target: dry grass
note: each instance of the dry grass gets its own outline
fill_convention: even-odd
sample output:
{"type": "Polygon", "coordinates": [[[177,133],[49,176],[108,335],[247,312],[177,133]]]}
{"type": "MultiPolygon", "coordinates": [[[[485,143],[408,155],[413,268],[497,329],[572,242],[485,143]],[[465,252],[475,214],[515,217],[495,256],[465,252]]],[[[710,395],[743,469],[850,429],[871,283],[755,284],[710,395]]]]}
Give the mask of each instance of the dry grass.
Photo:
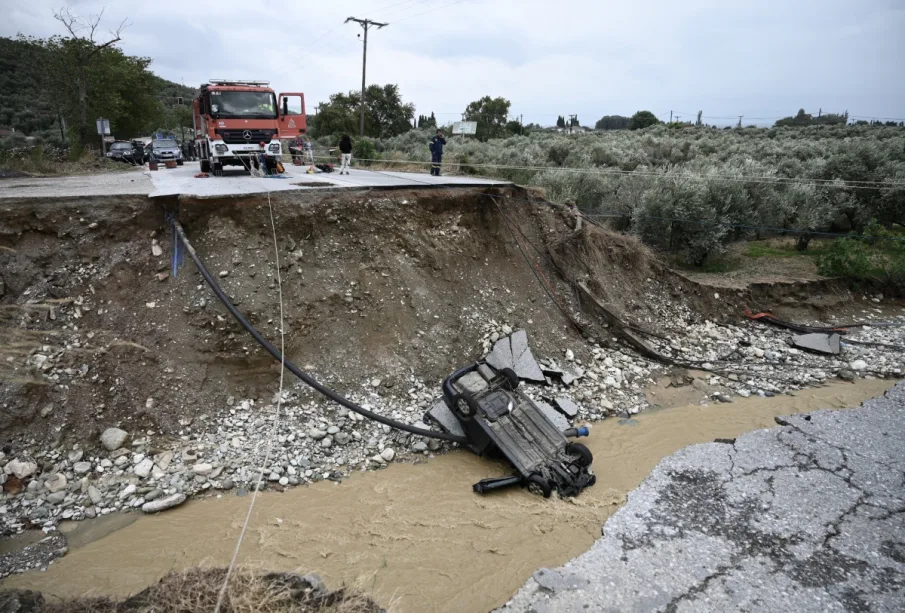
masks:
{"type": "MultiPolygon", "coordinates": [[[[342,588],[332,592],[315,588],[299,575],[284,573],[265,573],[243,570],[232,574],[226,598],[221,609],[224,613],[376,613],[385,611],[358,591],[342,588]]],[[[44,613],[189,613],[214,610],[226,569],[193,569],[179,573],[172,573],[162,578],[159,582],[136,595],[119,602],[104,598],[87,598],[47,604],[37,610],[44,613]]]]}

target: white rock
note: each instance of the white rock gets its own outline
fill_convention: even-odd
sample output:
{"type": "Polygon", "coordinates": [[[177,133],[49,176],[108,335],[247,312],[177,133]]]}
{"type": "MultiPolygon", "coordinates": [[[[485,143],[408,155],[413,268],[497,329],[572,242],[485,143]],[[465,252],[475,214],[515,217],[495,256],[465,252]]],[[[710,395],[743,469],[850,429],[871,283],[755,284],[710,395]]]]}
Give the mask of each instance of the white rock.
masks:
{"type": "Polygon", "coordinates": [[[161,256],[164,253],[161,247],[155,238],[152,242],[152,256],[157,257],[161,256]]]}
{"type": "Polygon", "coordinates": [[[133,470],[134,474],[142,478],[145,478],[149,476],[154,465],[153,460],[149,458],[144,458],[135,466],[133,470]]]}
{"type": "Polygon", "coordinates": [[[211,473],[214,467],[209,463],[199,463],[192,466],[192,470],[195,474],[202,475],[207,475],[211,473]]]}
{"type": "Polygon", "coordinates": [[[174,451],[169,450],[155,456],[155,462],[163,471],[167,470],[174,456],[174,451]]]}
{"type": "Polygon", "coordinates": [[[118,428],[108,428],[101,434],[101,444],[109,451],[114,451],[124,445],[128,436],[127,432],[118,428]]]}
{"type": "Polygon", "coordinates": [[[67,479],[62,473],[57,473],[44,482],[44,487],[52,493],[58,492],[66,488],[67,484],[67,479]]]}
{"type": "Polygon", "coordinates": [[[867,370],[868,364],[863,360],[859,360],[852,361],[849,366],[851,370],[860,371],[867,370]]]}
{"type": "Polygon", "coordinates": [[[278,483],[282,486],[287,486],[289,482],[289,478],[284,476],[279,479],[278,483]]]}
{"type": "Polygon", "coordinates": [[[91,462],[77,462],[73,465],[73,469],[76,474],[85,474],[91,471],[92,467],[91,462]]]}
{"type": "Polygon", "coordinates": [[[119,495],[119,499],[124,499],[128,497],[136,491],[137,487],[133,484],[129,484],[119,495]]]}
{"type": "Polygon", "coordinates": [[[36,463],[27,461],[22,461],[15,459],[6,464],[4,468],[5,473],[14,475],[21,480],[31,476],[36,473],[38,468],[36,463]]]}
{"type": "Polygon", "coordinates": [[[95,505],[99,504],[103,498],[100,492],[93,484],[88,487],[88,495],[91,502],[95,505]]]}
{"type": "Polygon", "coordinates": [[[567,349],[565,353],[566,360],[569,361],[574,361],[574,353],[571,349],[567,349]]]}
{"type": "Polygon", "coordinates": [[[380,454],[380,456],[384,461],[389,462],[393,460],[395,456],[395,452],[393,448],[388,447],[383,450],[380,454]]]}
{"type": "Polygon", "coordinates": [[[170,496],[145,503],[141,508],[144,513],[156,513],[173,507],[182,504],[186,499],[186,495],[183,493],[177,493],[170,496]]]}

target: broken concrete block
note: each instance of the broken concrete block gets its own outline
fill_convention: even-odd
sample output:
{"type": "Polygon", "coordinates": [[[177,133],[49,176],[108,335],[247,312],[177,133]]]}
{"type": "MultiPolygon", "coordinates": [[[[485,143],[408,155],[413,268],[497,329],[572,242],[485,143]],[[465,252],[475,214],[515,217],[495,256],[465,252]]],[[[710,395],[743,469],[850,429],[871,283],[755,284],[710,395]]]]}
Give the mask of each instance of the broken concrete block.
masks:
{"type": "Polygon", "coordinates": [[[807,351],[831,355],[839,355],[841,350],[840,341],[840,335],[837,333],[812,333],[810,334],[796,335],[792,337],[792,344],[796,347],[807,351]]]}
{"type": "Polygon", "coordinates": [[[438,425],[441,429],[451,434],[464,437],[465,433],[458,420],[447,406],[442,398],[435,400],[425,416],[426,420],[438,425]]]}
{"type": "Polygon", "coordinates": [[[528,344],[526,330],[518,330],[511,335],[511,350],[515,373],[522,379],[539,383],[545,383],[544,374],[537,363],[528,344]]]}
{"type": "Polygon", "coordinates": [[[486,357],[486,362],[495,369],[499,371],[505,368],[513,368],[514,364],[509,337],[505,337],[495,342],[491,353],[486,357]]]}
{"type": "Polygon", "coordinates": [[[536,401],[535,403],[544,415],[553,423],[555,427],[561,431],[563,431],[571,427],[569,421],[560,413],[547,403],[542,401],[536,401]]]}
{"type": "Polygon", "coordinates": [[[569,417],[574,418],[579,412],[580,408],[577,404],[567,397],[559,397],[554,400],[557,409],[569,417]]]}

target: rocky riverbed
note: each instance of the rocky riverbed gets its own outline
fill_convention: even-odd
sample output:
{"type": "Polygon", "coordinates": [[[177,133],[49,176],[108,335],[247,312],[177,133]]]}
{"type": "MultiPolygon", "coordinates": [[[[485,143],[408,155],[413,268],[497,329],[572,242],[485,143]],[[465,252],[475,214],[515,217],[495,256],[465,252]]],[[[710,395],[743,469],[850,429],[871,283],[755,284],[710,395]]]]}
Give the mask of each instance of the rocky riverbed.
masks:
{"type": "MultiPolygon", "coordinates": [[[[442,450],[445,444],[375,424],[346,409],[325,403],[308,388],[292,385],[284,390],[278,416],[276,391],[268,404],[230,396],[218,413],[186,419],[177,436],[161,436],[152,430],[105,429],[96,445],[80,444],[55,448],[26,447],[11,454],[0,452],[3,492],[0,502],[0,527],[6,535],[37,527],[51,532],[59,521],[91,518],[116,512],[158,512],[182,503],[187,497],[236,490],[241,496],[253,488],[262,469],[264,486],[274,490],[327,479],[339,480],[353,471],[379,469],[396,460],[414,461],[442,450]],[[273,444],[269,462],[262,466],[269,444],[273,444]]],[[[884,318],[901,326],[855,328],[844,338],[869,344],[844,344],[841,356],[814,355],[789,346],[790,332],[748,321],[740,325],[687,324],[662,348],[713,371],[697,378],[683,370],[672,370],[671,385],[691,387],[701,392],[701,402],[731,402],[733,396],[770,395],[789,392],[833,378],[896,377],[903,375],[902,353],[891,347],[905,344],[905,315],[884,318]]],[[[649,406],[643,392],[665,368],[627,351],[612,351],[595,342],[588,345],[573,344],[563,347],[561,355],[536,357],[543,381],[523,387],[530,396],[560,410],[563,419],[576,423],[635,414],[649,406]]],[[[439,383],[397,376],[365,380],[362,392],[349,394],[356,403],[395,419],[425,428],[424,413],[438,397],[439,383]]],[[[486,321],[480,349],[488,355],[514,331],[509,324],[486,321]]]]}

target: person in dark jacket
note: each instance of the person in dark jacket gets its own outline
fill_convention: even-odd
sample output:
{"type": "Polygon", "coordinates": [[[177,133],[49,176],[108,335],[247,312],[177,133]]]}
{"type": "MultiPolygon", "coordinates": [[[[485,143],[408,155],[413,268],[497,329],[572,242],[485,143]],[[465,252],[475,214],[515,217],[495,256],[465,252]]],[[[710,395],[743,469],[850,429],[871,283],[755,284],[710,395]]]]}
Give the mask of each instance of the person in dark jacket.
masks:
{"type": "Polygon", "coordinates": [[[340,140],[339,147],[341,154],[341,165],[339,174],[349,174],[349,168],[351,163],[352,145],[351,137],[344,133],[340,140]]]}
{"type": "Polygon", "coordinates": [[[431,175],[436,176],[440,176],[440,169],[442,161],[443,148],[446,143],[443,132],[439,128],[429,142],[429,146],[431,153],[431,175]]]}

